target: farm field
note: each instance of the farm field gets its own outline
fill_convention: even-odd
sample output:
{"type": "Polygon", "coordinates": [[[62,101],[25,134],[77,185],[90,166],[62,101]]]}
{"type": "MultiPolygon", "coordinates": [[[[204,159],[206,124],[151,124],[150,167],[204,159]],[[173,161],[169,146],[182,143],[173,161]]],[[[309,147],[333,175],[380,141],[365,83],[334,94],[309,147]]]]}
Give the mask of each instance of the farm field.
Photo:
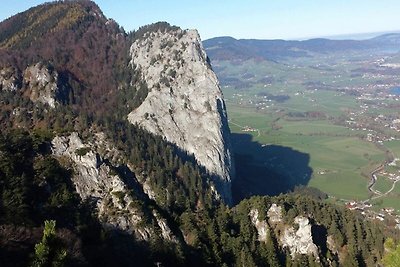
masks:
{"type": "Polygon", "coordinates": [[[380,192],[386,192],[391,189],[392,185],[393,185],[393,181],[391,181],[385,177],[383,176],[378,176],[377,182],[376,183],[374,187],[374,189],[379,191],[380,192]]]}
{"type": "MultiPolygon", "coordinates": [[[[313,170],[313,174],[308,185],[315,187],[331,195],[347,199],[357,199],[359,200],[368,198],[368,192],[367,185],[369,181],[367,177],[363,176],[363,172],[367,173],[375,167],[385,160],[385,154],[372,143],[360,139],[352,131],[344,127],[330,124],[326,121],[284,121],[280,124],[282,128],[278,130],[272,130],[270,124],[272,123],[271,119],[265,119],[266,115],[255,115],[232,111],[234,112],[229,113],[231,130],[235,133],[243,133],[241,129],[238,125],[245,125],[258,130],[250,133],[254,141],[264,144],[271,144],[289,147],[299,151],[310,155],[309,165],[313,170]]],[[[228,105],[228,112],[235,109],[228,105]]]]}

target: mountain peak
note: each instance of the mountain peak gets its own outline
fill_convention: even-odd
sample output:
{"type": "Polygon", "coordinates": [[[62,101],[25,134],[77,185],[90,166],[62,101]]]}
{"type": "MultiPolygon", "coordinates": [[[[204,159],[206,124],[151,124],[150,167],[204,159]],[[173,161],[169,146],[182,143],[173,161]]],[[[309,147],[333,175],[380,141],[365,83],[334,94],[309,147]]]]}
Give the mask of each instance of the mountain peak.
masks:
{"type": "Polygon", "coordinates": [[[195,157],[198,163],[206,168],[215,178],[216,188],[227,203],[231,203],[231,181],[234,175],[234,170],[229,139],[229,131],[225,106],[217,77],[210,67],[207,56],[202,46],[199,34],[196,30],[185,30],[162,23],[150,25],[141,38],[136,38],[130,49],[132,59],[130,64],[141,72],[149,90],[148,95],[141,105],[130,113],[128,117],[129,121],[142,127],[150,132],[164,137],[168,140],[195,157]]]}
{"type": "Polygon", "coordinates": [[[73,29],[78,28],[79,25],[86,21],[99,20],[106,23],[106,18],[98,6],[93,1],[78,0],[73,1],[50,2],[31,8],[28,10],[17,14],[9,18],[0,24],[0,48],[24,48],[29,47],[32,43],[38,39],[45,37],[49,34],[68,29],[73,29]]]}

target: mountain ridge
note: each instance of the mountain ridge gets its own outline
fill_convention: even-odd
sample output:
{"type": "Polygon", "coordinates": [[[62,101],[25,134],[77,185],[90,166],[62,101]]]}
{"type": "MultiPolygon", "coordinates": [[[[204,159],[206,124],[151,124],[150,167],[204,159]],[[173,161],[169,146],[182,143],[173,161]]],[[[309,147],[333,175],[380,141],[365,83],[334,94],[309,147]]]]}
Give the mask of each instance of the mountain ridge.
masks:
{"type": "Polygon", "coordinates": [[[297,40],[290,40],[274,39],[270,40],[256,39],[237,39],[228,36],[212,38],[204,41],[205,48],[211,59],[216,60],[238,59],[245,60],[252,58],[254,59],[277,60],[284,59],[290,57],[306,57],[311,53],[317,53],[324,54],[334,52],[336,53],[344,51],[363,51],[376,50],[399,51],[398,44],[400,41],[400,33],[394,33],[390,34],[386,34],[373,38],[365,40],[334,40],[326,38],[315,38],[301,41],[297,40]],[[391,42],[386,41],[389,37],[391,42]]]}

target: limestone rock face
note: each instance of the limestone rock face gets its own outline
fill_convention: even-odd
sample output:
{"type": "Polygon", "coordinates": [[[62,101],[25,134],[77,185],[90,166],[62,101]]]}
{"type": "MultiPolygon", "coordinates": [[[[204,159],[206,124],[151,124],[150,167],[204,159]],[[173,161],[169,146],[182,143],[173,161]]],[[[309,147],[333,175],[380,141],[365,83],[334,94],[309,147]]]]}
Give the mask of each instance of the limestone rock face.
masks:
{"type": "Polygon", "coordinates": [[[34,65],[27,67],[24,73],[24,82],[30,90],[30,98],[32,102],[40,102],[48,105],[52,108],[55,108],[57,102],[56,97],[59,89],[58,84],[58,73],[54,70],[49,69],[49,68],[41,63],[38,63],[34,65]]]}
{"type": "Polygon", "coordinates": [[[234,169],[229,138],[230,133],[227,122],[227,116],[222,94],[217,77],[211,68],[197,32],[193,30],[172,29],[164,31],[160,30],[146,33],[143,38],[136,40],[130,48],[131,60],[131,65],[142,73],[143,79],[147,84],[149,91],[148,96],[140,106],[128,115],[128,120],[132,123],[140,126],[154,134],[163,136],[168,140],[195,157],[199,164],[205,167],[215,177],[216,188],[218,192],[226,202],[231,203],[231,180],[234,176],[234,169]]]}
{"type": "Polygon", "coordinates": [[[279,223],[282,222],[282,207],[278,206],[277,204],[273,203],[267,212],[267,214],[269,218],[269,222],[273,224],[279,223]]]}
{"type": "Polygon", "coordinates": [[[8,67],[0,68],[0,90],[11,91],[23,90],[25,96],[29,97],[30,100],[35,103],[41,103],[49,106],[54,109],[58,104],[65,100],[69,91],[68,89],[68,85],[61,82],[59,82],[59,75],[57,71],[53,69],[50,65],[40,62],[27,67],[22,73],[14,67],[8,67]]]}
{"type": "MultiPolygon", "coordinates": [[[[318,245],[314,242],[312,228],[314,225],[310,220],[310,219],[304,216],[299,216],[295,217],[294,222],[290,224],[287,224],[284,219],[282,212],[283,208],[277,204],[273,203],[267,211],[267,217],[264,219],[260,219],[259,210],[254,208],[250,210],[249,217],[251,221],[258,233],[258,240],[261,242],[267,242],[269,238],[276,236],[275,237],[281,248],[287,248],[293,258],[300,254],[307,255],[313,255],[318,262],[319,260],[319,250],[318,245]]],[[[334,241],[332,236],[329,236],[326,245],[332,253],[337,254],[337,248],[334,247],[334,241]]]]}
{"type": "Polygon", "coordinates": [[[256,209],[252,209],[249,214],[251,220],[253,224],[256,228],[258,233],[258,240],[261,242],[266,242],[269,234],[269,228],[267,222],[264,220],[260,220],[259,217],[258,210],[256,209]]]}
{"type": "MultiPolygon", "coordinates": [[[[156,235],[153,228],[147,226],[143,223],[144,215],[140,208],[135,205],[135,200],[131,194],[131,190],[117,172],[119,155],[118,151],[105,141],[104,135],[99,133],[94,136],[94,141],[87,143],[83,142],[77,133],[73,133],[69,136],[61,137],[55,137],[52,142],[52,149],[55,156],[61,159],[67,160],[72,162],[74,173],[72,180],[75,186],[77,192],[83,200],[89,200],[95,203],[100,221],[106,226],[122,230],[132,234],[140,240],[148,240],[156,235]]],[[[156,211],[153,211],[153,218],[161,230],[162,236],[167,240],[176,242],[176,239],[166,222],[156,211]]],[[[135,178],[130,177],[131,180],[135,178]]]]}
{"type": "Polygon", "coordinates": [[[11,91],[15,91],[19,89],[20,89],[20,84],[19,79],[20,81],[20,76],[17,71],[13,68],[9,67],[5,67],[7,68],[0,69],[0,90],[11,91]]]}
{"type": "Polygon", "coordinates": [[[284,232],[280,239],[282,247],[288,247],[290,251],[292,258],[297,254],[303,254],[314,255],[319,260],[318,251],[318,247],[314,243],[312,238],[311,225],[308,218],[301,216],[296,216],[294,223],[298,225],[298,229],[296,231],[293,226],[287,227],[284,232]]]}

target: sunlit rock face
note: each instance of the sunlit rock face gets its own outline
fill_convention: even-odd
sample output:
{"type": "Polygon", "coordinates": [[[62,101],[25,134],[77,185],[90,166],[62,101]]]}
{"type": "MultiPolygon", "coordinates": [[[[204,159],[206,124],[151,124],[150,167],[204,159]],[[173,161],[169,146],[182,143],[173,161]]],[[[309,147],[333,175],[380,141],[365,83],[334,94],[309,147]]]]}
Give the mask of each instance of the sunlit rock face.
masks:
{"type": "Polygon", "coordinates": [[[168,30],[148,32],[141,38],[135,41],[130,48],[131,60],[131,65],[142,73],[142,77],[149,89],[147,97],[142,104],[128,115],[128,119],[131,123],[139,125],[150,132],[164,137],[168,140],[195,157],[199,164],[203,166],[213,175],[217,191],[227,203],[232,203],[231,188],[231,181],[234,176],[234,167],[231,153],[230,136],[225,105],[217,77],[211,68],[200,40],[199,34],[194,30],[184,30],[172,28],[168,30]]]}
{"type": "Polygon", "coordinates": [[[318,252],[318,247],[314,244],[313,239],[311,228],[312,226],[308,218],[301,216],[297,216],[293,222],[299,227],[296,231],[293,226],[287,227],[284,232],[280,239],[283,248],[288,247],[293,258],[297,254],[305,254],[312,255],[319,259],[318,252]]]}
{"type": "MultiPolygon", "coordinates": [[[[312,229],[313,225],[307,217],[301,216],[294,217],[294,222],[290,224],[285,223],[283,219],[282,207],[274,203],[267,211],[265,219],[260,218],[260,214],[258,209],[250,209],[249,215],[252,223],[257,230],[258,234],[258,240],[261,242],[266,242],[270,238],[271,232],[276,234],[278,242],[282,248],[287,248],[293,258],[300,254],[314,256],[317,261],[319,261],[319,251],[318,246],[314,243],[312,229]]],[[[333,238],[330,242],[334,244],[333,238]]],[[[333,245],[327,244],[329,248],[333,245]]]]}
{"type": "Polygon", "coordinates": [[[37,64],[27,67],[24,73],[24,83],[30,91],[30,100],[33,102],[40,102],[48,105],[53,108],[55,108],[57,101],[56,96],[59,90],[58,83],[58,73],[54,70],[52,70],[43,64],[38,62],[37,64]]]}

